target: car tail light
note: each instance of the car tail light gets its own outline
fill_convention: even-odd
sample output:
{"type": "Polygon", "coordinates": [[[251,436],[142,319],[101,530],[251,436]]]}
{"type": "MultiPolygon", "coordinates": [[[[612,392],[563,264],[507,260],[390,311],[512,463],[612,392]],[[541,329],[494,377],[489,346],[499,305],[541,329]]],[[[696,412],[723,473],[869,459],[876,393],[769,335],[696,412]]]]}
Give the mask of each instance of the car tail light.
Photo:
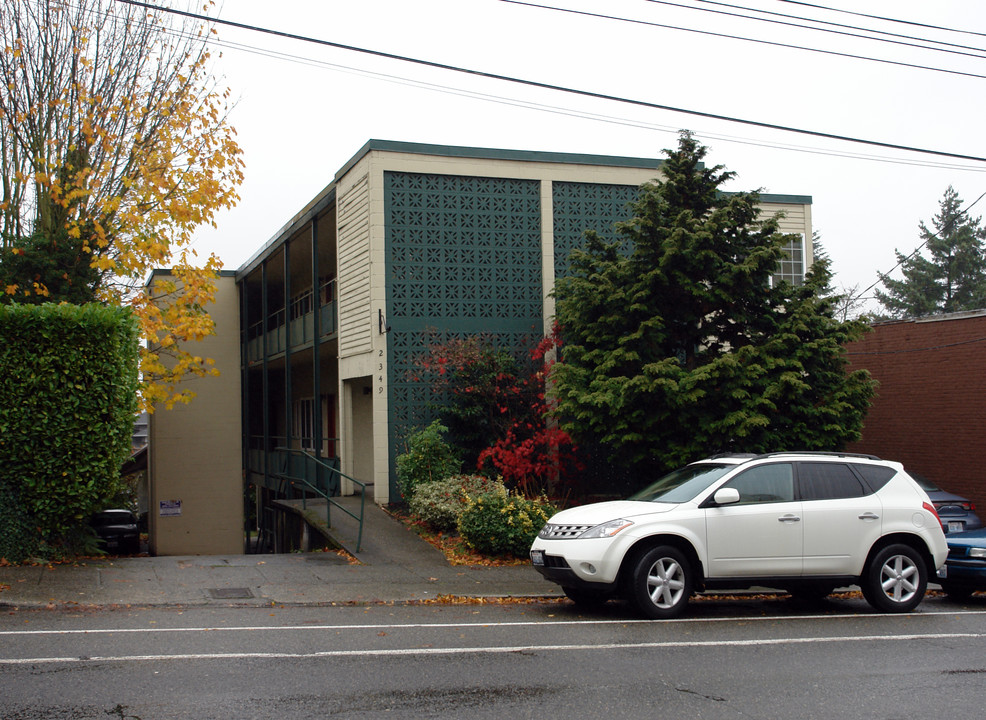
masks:
{"type": "Polygon", "coordinates": [[[929,511],[936,519],[940,525],[941,521],[936,510],[935,506],[928,502],[923,502],[923,508],[929,511]]]}
{"type": "Polygon", "coordinates": [[[933,503],[936,509],[939,510],[944,507],[956,507],[967,512],[975,512],[975,504],[969,501],[937,501],[933,503]]]}

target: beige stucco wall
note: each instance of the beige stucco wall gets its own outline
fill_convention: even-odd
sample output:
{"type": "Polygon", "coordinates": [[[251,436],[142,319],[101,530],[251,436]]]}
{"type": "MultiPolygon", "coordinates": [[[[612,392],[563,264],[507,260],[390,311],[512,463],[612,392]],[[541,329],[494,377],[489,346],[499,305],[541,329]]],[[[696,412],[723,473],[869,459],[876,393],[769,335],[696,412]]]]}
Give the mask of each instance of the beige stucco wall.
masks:
{"type": "Polygon", "coordinates": [[[184,385],[197,394],[189,405],[178,404],[172,409],[156,408],[150,419],[149,436],[149,525],[151,554],[163,555],[239,554],[244,552],[243,492],[241,434],[240,357],[238,306],[238,293],[233,276],[225,275],[219,278],[216,301],[208,310],[216,324],[216,335],[194,344],[194,354],[214,359],[221,375],[188,380],[184,385]],[[175,507],[180,501],[180,515],[175,507]]]}

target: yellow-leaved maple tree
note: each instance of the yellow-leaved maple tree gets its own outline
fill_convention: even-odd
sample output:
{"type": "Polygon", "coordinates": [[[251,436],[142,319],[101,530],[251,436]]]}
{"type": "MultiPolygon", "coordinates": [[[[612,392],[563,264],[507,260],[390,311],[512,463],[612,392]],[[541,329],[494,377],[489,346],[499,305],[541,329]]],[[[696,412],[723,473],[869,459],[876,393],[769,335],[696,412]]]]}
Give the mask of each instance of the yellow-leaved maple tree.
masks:
{"type": "Polygon", "coordinates": [[[180,385],[183,378],[217,373],[211,360],[191,353],[188,344],[214,332],[207,305],[214,299],[221,262],[215,255],[200,260],[192,247],[194,229],[215,222],[216,212],[234,206],[242,176],[241,152],[228,119],[228,93],[220,91],[211,70],[207,41],[214,30],[163,12],[108,0],[5,0],[0,6],[0,267],[0,296],[12,301],[58,300],[82,296],[132,307],[143,329],[141,402],[145,408],[189,401],[194,394],[180,385]],[[146,279],[155,267],[169,270],[168,280],[152,283],[146,279]]]}

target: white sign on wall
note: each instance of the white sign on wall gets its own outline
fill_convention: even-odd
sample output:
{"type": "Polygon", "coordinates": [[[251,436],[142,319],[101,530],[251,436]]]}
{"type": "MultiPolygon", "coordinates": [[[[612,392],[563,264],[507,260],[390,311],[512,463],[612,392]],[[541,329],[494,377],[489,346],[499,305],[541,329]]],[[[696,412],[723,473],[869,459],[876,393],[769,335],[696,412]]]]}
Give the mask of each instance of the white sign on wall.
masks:
{"type": "Polygon", "coordinates": [[[159,515],[162,517],[177,516],[181,516],[181,510],[182,500],[168,500],[166,501],[160,501],[159,515]]]}

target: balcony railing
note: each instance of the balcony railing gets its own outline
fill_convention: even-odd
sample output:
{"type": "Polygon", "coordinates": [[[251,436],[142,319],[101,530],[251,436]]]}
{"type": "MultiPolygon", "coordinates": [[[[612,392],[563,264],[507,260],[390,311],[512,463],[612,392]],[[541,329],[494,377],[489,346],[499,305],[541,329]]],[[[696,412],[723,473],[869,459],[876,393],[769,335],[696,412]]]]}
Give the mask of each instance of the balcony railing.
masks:
{"type": "MultiPolygon", "coordinates": [[[[286,352],[290,341],[290,348],[301,347],[315,340],[313,293],[309,290],[292,299],[287,314],[283,308],[270,313],[266,319],[255,322],[248,327],[246,341],[248,362],[257,362],[262,360],[266,351],[267,358],[286,352]]],[[[320,337],[325,338],[334,335],[337,331],[337,322],[336,281],[332,279],[319,285],[319,313],[320,337]]]]}

